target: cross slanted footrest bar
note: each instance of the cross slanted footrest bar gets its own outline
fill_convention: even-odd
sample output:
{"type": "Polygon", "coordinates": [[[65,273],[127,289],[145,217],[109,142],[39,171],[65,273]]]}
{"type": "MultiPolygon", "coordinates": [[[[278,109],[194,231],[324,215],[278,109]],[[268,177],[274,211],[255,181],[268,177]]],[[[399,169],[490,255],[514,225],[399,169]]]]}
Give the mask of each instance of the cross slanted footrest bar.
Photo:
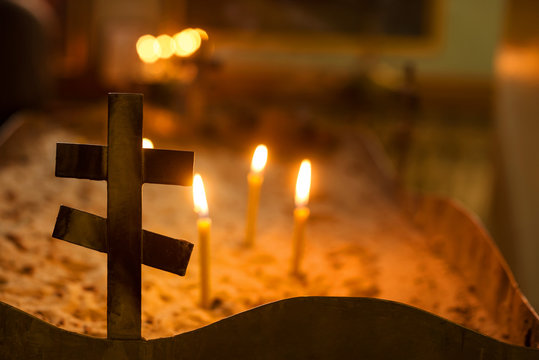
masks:
{"type": "Polygon", "coordinates": [[[107,181],[107,219],[61,205],[53,233],[53,237],[95,250],[107,253],[107,335],[109,339],[141,339],[141,263],[180,275],[185,274],[193,246],[188,241],[174,239],[141,229],[142,183],[152,183],[190,186],[192,182],[194,156],[193,152],[156,149],[142,149],[142,95],[110,93],[108,99],[108,146],[57,143],[56,167],[55,176],[107,181]]]}
{"type": "MultiPolygon", "coordinates": [[[[107,253],[107,230],[106,219],[102,217],[62,205],[59,210],[55,226],[52,237],[59,239],[94,250],[107,253]]],[[[175,239],[145,230],[142,231],[142,264],[182,276],[185,275],[191,252],[192,252],[193,244],[181,239],[175,239]]]]}

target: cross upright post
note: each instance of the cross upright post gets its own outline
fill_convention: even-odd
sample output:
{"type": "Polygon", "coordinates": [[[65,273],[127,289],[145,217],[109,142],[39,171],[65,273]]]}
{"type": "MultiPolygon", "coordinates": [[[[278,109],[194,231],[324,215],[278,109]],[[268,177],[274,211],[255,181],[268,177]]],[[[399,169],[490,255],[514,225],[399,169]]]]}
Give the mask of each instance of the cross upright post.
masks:
{"type": "Polygon", "coordinates": [[[142,164],[142,94],[108,94],[108,108],[107,207],[108,256],[107,261],[107,331],[109,338],[120,339],[141,339],[141,273],[142,251],[142,221],[141,217],[143,173],[142,164]]]}

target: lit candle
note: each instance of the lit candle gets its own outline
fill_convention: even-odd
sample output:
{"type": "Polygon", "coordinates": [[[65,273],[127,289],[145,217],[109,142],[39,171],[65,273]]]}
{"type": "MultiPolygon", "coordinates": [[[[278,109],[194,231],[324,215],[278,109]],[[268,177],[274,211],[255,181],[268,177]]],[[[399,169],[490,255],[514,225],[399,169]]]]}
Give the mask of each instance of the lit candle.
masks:
{"type": "Polygon", "coordinates": [[[259,204],[260,191],[263,181],[263,171],[267,162],[268,150],[265,145],[258,145],[254,152],[251,164],[251,170],[248,176],[248,199],[246,221],[246,240],[245,242],[248,247],[253,246],[255,239],[256,222],[259,204]]]}
{"type": "Polygon", "coordinates": [[[153,143],[150,139],[146,138],[143,138],[142,143],[142,147],[145,148],[153,149],[154,147],[153,143]]]}
{"type": "Polygon", "coordinates": [[[304,239],[305,225],[310,213],[308,206],[307,208],[311,181],[311,164],[309,160],[303,160],[301,164],[296,184],[294,219],[293,241],[292,258],[292,264],[291,273],[296,276],[300,274],[300,269],[304,248],[304,239]]]}
{"type": "Polygon", "coordinates": [[[194,209],[198,216],[197,227],[198,227],[199,243],[198,243],[200,259],[200,283],[201,287],[200,298],[200,303],[203,308],[209,308],[210,304],[210,237],[211,219],[209,218],[208,207],[203,182],[200,174],[195,174],[193,182],[193,191],[194,209]]]}

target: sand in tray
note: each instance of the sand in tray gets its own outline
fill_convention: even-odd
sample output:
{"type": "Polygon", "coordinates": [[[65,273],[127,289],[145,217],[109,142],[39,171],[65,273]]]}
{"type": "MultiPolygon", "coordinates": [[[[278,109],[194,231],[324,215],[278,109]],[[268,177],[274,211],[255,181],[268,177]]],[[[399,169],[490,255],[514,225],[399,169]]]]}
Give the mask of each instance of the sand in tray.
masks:
{"type": "MultiPolygon", "coordinates": [[[[380,185],[368,176],[357,161],[363,155],[343,151],[325,159],[313,159],[313,179],[310,204],[311,212],[306,234],[307,239],[302,278],[290,277],[293,192],[298,163],[269,161],[261,196],[256,243],[252,249],[243,245],[249,160],[228,151],[203,149],[196,152],[196,169],[204,178],[213,226],[211,260],[212,307],[208,311],[199,307],[199,278],[196,225],[196,217],[192,210],[191,188],[149,184],[143,186],[143,225],[145,229],[173,237],[186,239],[196,244],[186,277],[181,277],[143,266],[142,281],[142,335],[147,338],[164,337],[195,329],[253,307],[284,298],[309,295],[328,296],[368,296],[393,300],[419,307],[488,335],[504,339],[504,327],[493,322],[470,289],[443,259],[437,257],[425,247],[423,235],[417,232],[380,185]]],[[[106,336],[106,256],[50,237],[59,205],[63,204],[106,217],[106,182],[54,178],[55,142],[85,142],[78,135],[55,129],[32,140],[32,146],[20,152],[23,160],[3,165],[0,173],[0,299],[64,329],[97,336],[106,336]]]]}

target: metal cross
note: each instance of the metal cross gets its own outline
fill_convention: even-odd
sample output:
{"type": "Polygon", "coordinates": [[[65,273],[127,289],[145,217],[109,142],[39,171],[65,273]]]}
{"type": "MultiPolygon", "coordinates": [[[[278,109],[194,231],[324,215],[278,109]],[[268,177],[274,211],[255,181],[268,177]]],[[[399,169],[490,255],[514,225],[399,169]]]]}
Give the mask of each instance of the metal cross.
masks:
{"type": "Polygon", "coordinates": [[[107,338],[112,339],[141,339],[141,263],[183,276],[187,268],[193,245],[185,240],[178,240],[141,229],[142,183],[172,184],[188,186],[192,184],[194,152],[156,149],[142,149],[142,94],[109,93],[108,98],[108,146],[57,143],[55,176],[107,181],[107,219],[61,205],[53,233],[53,237],[95,250],[107,253],[107,338]]]}

